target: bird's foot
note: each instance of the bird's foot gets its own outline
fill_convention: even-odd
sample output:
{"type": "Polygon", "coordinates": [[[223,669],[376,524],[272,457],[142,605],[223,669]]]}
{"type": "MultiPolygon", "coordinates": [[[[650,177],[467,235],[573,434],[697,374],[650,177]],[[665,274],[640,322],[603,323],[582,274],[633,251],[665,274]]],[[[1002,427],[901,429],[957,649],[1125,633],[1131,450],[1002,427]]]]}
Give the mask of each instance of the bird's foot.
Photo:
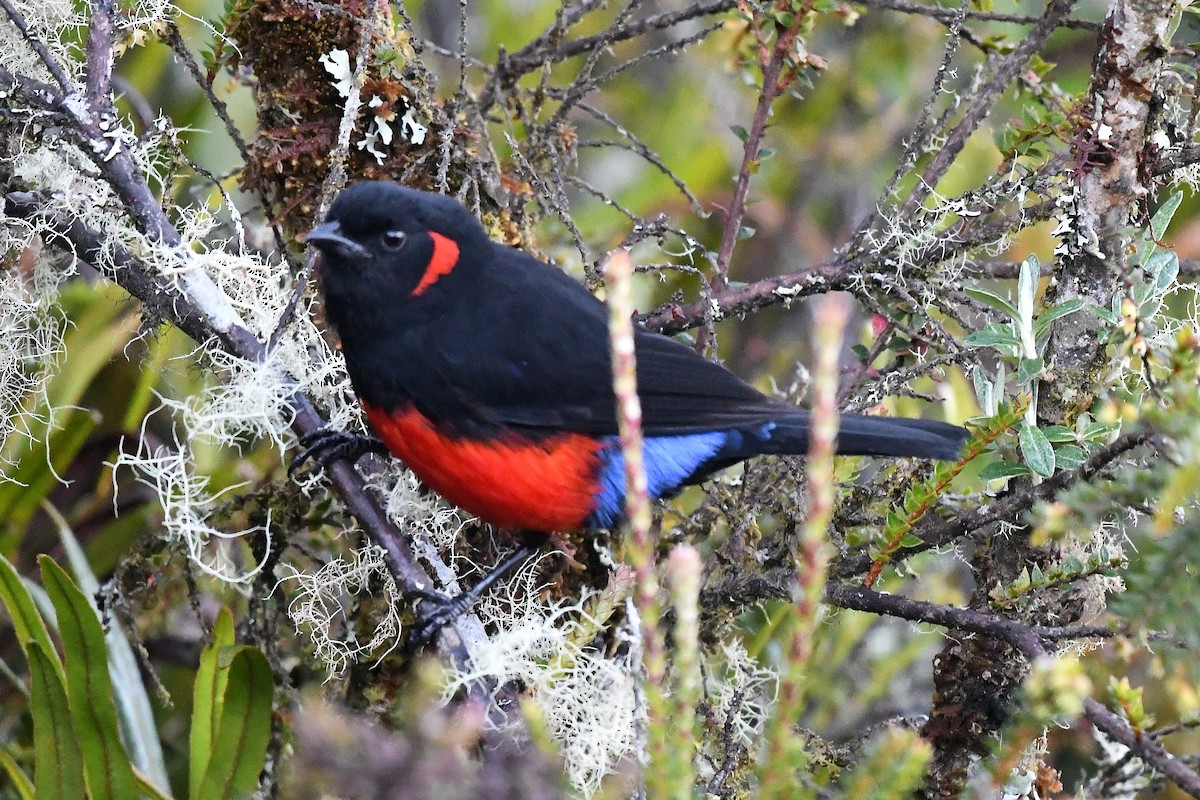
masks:
{"type": "Polygon", "coordinates": [[[379,439],[367,435],[331,429],[326,427],[300,437],[299,443],[305,448],[293,459],[288,471],[290,477],[298,468],[310,459],[313,461],[315,471],[322,471],[335,461],[344,459],[353,463],[368,453],[387,454],[387,448],[379,439]]]}
{"type": "Polygon", "coordinates": [[[532,541],[523,543],[505,557],[475,585],[458,595],[451,597],[439,592],[424,590],[414,590],[407,593],[406,597],[422,601],[417,608],[417,621],[409,640],[409,648],[414,650],[425,647],[435,641],[442,628],[453,623],[467,612],[502,578],[510,573],[536,552],[543,537],[534,537],[532,541]]]}
{"type": "Polygon", "coordinates": [[[420,601],[416,609],[416,621],[411,630],[407,645],[410,651],[420,650],[436,642],[438,636],[443,628],[452,624],[469,611],[478,600],[483,592],[476,592],[473,588],[453,597],[439,592],[423,590],[415,590],[406,594],[406,599],[413,601],[420,601]]]}

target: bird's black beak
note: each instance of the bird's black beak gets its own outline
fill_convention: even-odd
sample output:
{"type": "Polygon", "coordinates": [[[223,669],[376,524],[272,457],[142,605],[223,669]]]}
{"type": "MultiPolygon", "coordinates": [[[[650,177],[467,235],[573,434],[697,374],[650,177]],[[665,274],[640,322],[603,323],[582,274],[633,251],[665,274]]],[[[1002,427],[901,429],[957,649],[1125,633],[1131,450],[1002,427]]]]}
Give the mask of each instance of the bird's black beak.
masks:
{"type": "Polygon", "coordinates": [[[336,221],[328,221],[311,230],[306,237],[306,244],[314,246],[324,254],[328,256],[333,256],[343,260],[368,262],[372,257],[370,252],[360,244],[345,236],[342,232],[340,223],[336,221]]]}

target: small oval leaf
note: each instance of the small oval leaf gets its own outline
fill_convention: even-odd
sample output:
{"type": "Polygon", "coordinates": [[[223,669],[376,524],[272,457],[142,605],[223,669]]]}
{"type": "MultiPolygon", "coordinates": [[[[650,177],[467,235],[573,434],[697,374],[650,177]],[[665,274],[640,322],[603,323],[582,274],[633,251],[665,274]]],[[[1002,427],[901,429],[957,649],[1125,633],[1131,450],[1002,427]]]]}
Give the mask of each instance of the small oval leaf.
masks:
{"type": "Polygon", "coordinates": [[[1035,426],[1027,424],[1022,424],[1019,430],[1018,439],[1021,452],[1025,462],[1034,473],[1043,477],[1048,477],[1053,474],[1055,467],[1055,459],[1053,447],[1043,432],[1035,426]]]}

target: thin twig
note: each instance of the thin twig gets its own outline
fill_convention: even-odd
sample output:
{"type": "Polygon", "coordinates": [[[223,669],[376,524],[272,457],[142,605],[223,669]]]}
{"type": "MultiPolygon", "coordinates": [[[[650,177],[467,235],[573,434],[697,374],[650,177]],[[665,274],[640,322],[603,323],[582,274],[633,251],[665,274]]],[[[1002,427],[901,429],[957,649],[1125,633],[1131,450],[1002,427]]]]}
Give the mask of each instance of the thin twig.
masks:
{"type": "Polygon", "coordinates": [[[0,6],[19,31],[22,37],[32,48],[64,94],[70,94],[76,89],[61,67],[55,60],[42,40],[36,33],[30,29],[27,22],[16,7],[8,0],[0,0],[0,6]]]}
{"type": "MultiPolygon", "coordinates": [[[[958,9],[935,6],[931,6],[900,0],[855,0],[856,5],[917,15],[943,21],[953,20],[959,13],[958,9]]],[[[991,12],[967,9],[965,18],[974,21],[991,21],[1021,25],[1034,24],[1040,21],[1042,17],[991,12]]],[[[1069,18],[1062,21],[1059,27],[1096,31],[1100,30],[1101,24],[1096,22],[1069,18]]]]}
{"type": "Polygon", "coordinates": [[[988,115],[1005,90],[1066,16],[1074,4],[1074,0],[1052,0],[1045,14],[1012,52],[1000,60],[991,77],[972,99],[966,113],[935,154],[912,192],[897,213],[902,219],[914,213],[956,160],[967,140],[988,115]]]}
{"type": "Polygon", "coordinates": [[[880,196],[885,201],[877,203],[873,212],[857,229],[851,240],[851,250],[858,249],[869,231],[888,207],[885,202],[892,197],[902,178],[908,173],[922,153],[928,149],[929,141],[936,127],[928,124],[934,108],[945,90],[945,84],[951,73],[950,68],[960,40],[958,34],[961,30],[968,11],[969,0],[962,0],[950,21],[950,27],[941,61],[935,74],[933,85],[923,106],[917,123],[913,126],[908,143],[880,196]]]}
{"type": "Polygon", "coordinates": [[[778,32],[768,63],[763,67],[761,88],[752,120],[743,147],[743,155],[731,200],[724,212],[725,221],[721,240],[710,281],[715,292],[722,292],[727,286],[729,269],[735,245],[739,239],[754,164],[758,162],[760,148],[774,102],[782,88],[779,78],[785,61],[791,57],[790,51],[802,21],[802,15],[797,14],[797,19],[790,30],[778,32]]]}

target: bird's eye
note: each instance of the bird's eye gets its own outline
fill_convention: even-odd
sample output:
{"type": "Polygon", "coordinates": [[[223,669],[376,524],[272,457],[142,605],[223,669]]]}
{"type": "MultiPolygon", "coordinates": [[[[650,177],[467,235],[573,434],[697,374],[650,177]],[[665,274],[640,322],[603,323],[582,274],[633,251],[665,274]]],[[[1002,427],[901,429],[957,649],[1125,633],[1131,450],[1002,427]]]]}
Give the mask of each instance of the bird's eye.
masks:
{"type": "Polygon", "coordinates": [[[382,237],[382,241],[384,248],[393,251],[401,249],[404,245],[406,241],[406,233],[401,230],[389,230],[384,233],[382,237]]]}

